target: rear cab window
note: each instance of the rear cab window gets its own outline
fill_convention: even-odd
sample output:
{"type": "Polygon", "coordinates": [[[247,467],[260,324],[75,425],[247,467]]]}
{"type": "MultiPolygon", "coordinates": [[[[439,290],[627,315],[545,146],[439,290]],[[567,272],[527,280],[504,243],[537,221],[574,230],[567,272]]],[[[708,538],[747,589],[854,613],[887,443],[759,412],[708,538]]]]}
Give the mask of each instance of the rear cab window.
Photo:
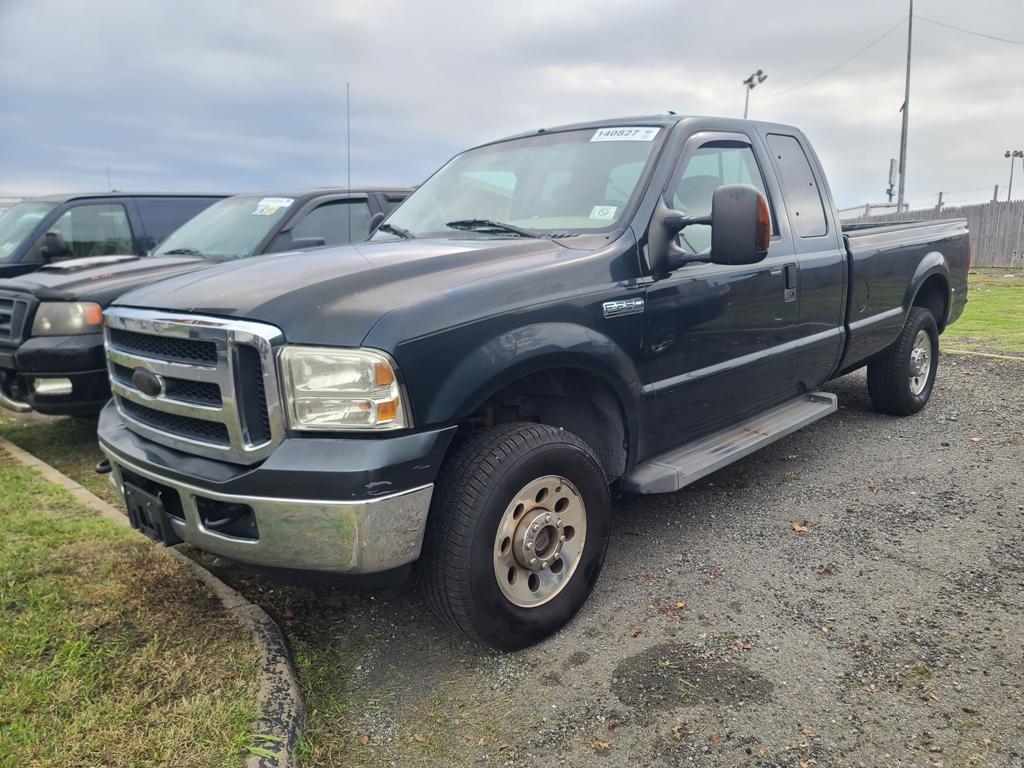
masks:
{"type": "Polygon", "coordinates": [[[66,211],[48,228],[48,232],[56,232],[60,234],[67,245],[72,257],[88,257],[127,254],[134,253],[133,235],[126,210],[121,203],[89,203],[75,206],[66,211]]]}
{"type": "Polygon", "coordinates": [[[801,238],[820,237],[828,234],[828,221],[823,200],[808,159],[799,141],[793,136],[781,134],[768,134],[766,139],[774,160],[777,165],[781,184],[788,208],[792,214],[791,222],[796,235],[801,238]]]}

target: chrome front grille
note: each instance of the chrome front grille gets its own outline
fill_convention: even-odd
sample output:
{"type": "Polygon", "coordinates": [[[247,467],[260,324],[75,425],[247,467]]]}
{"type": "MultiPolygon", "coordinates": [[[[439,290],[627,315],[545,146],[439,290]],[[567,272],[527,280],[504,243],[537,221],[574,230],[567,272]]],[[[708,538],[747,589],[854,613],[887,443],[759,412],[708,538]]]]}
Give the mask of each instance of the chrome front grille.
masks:
{"type": "Polygon", "coordinates": [[[15,346],[20,344],[24,339],[29,314],[35,299],[21,294],[4,292],[0,294],[0,344],[15,346]]]}
{"type": "Polygon", "coordinates": [[[118,410],[131,430],[156,442],[194,454],[242,464],[252,464],[270,453],[283,436],[283,416],[274,362],[274,349],[284,338],[277,327],[253,322],[118,307],[105,311],[105,340],[111,387],[118,410]]]}

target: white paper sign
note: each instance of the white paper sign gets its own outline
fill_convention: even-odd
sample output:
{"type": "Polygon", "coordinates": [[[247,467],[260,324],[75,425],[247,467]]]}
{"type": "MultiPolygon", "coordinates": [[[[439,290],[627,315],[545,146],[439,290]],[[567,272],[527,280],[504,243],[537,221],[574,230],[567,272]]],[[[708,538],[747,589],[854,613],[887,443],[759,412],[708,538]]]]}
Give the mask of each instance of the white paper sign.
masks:
{"type": "Polygon", "coordinates": [[[278,212],[280,209],[290,207],[294,201],[292,198],[261,198],[250,215],[271,216],[278,212]]]}
{"type": "Polygon", "coordinates": [[[660,130],[658,127],[613,127],[611,128],[603,128],[596,130],[590,141],[592,142],[609,141],[653,141],[660,130]]]}
{"type": "Polygon", "coordinates": [[[617,212],[617,206],[599,205],[595,205],[592,210],[589,216],[590,219],[601,220],[614,220],[617,212]]]}

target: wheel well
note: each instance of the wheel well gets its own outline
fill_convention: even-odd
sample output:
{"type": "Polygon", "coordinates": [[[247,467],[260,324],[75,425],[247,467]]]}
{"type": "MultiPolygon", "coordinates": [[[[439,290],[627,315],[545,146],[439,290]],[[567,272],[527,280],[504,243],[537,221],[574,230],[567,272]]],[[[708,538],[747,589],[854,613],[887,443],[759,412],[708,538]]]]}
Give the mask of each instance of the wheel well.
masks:
{"type": "Polygon", "coordinates": [[[600,377],[582,369],[559,368],[539,371],[512,382],[487,399],[474,413],[467,423],[470,428],[489,427],[499,424],[520,421],[539,423],[562,428],[580,437],[592,448],[600,460],[609,482],[624,475],[628,454],[627,432],[621,404],[613,388],[600,377]]]}
{"type": "Polygon", "coordinates": [[[913,306],[918,306],[928,309],[935,319],[940,333],[944,331],[948,301],[948,286],[945,279],[940,275],[934,274],[926,279],[919,289],[913,301],[913,306]]]}

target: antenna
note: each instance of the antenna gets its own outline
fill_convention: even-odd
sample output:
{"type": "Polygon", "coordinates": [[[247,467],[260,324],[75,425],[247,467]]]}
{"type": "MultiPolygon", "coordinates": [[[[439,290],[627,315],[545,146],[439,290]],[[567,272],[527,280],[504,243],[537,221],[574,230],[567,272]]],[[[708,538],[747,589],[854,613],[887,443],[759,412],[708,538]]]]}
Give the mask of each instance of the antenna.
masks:
{"type": "Polygon", "coordinates": [[[351,132],[350,109],[350,84],[346,81],[346,149],[347,171],[347,184],[346,188],[347,194],[346,206],[348,217],[348,225],[349,241],[353,241],[352,225],[351,172],[351,132]]]}
{"type": "Polygon", "coordinates": [[[106,167],[106,175],[108,191],[113,191],[110,174],[110,168],[108,164],[106,167]]]}

